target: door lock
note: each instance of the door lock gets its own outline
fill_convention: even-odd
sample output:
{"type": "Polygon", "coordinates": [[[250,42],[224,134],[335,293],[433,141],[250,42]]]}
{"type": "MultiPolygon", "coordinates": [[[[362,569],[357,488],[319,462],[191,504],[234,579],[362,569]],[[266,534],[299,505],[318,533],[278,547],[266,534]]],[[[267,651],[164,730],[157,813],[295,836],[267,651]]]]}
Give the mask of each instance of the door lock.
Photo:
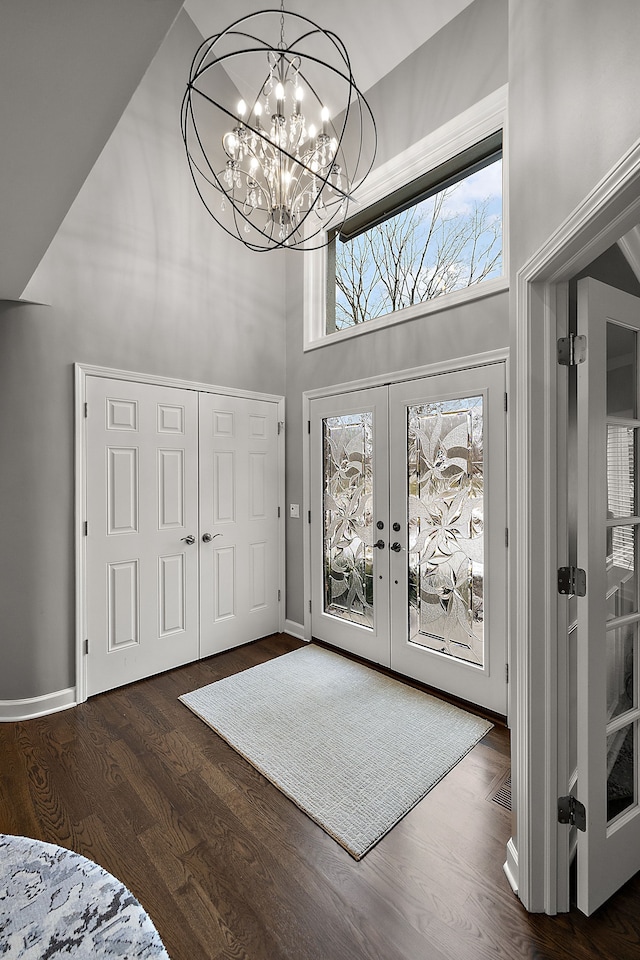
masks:
{"type": "Polygon", "coordinates": [[[393,525],[393,528],[394,532],[399,532],[401,529],[401,525],[397,522],[396,521],[393,525]]]}
{"type": "Polygon", "coordinates": [[[400,552],[402,548],[400,543],[396,541],[392,545],[391,543],[390,549],[395,552],[400,552]]]}

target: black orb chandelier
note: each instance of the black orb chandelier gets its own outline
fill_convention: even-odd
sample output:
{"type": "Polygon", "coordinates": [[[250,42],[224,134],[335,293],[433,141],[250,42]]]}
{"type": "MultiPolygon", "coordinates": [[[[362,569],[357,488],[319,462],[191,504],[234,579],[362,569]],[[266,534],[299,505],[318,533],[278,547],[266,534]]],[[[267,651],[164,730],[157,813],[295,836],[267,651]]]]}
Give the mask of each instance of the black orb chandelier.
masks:
{"type": "Polygon", "coordinates": [[[367,101],[355,85],[347,51],[338,37],[302,15],[285,13],[283,0],[280,8],[261,11],[239,19],[222,32],[202,42],[194,57],[181,111],[182,133],[191,174],[200,198],[211,216],[230,234],[252,250],[290,249],[309,250],[325,246],[347,217],[354,192],[372,169],[377,143],[375,121],[367,101]],[[239,97],[235,85],[252,91],[239,97]],[[332,115],[328,99],[338,112],[332,115]]]}

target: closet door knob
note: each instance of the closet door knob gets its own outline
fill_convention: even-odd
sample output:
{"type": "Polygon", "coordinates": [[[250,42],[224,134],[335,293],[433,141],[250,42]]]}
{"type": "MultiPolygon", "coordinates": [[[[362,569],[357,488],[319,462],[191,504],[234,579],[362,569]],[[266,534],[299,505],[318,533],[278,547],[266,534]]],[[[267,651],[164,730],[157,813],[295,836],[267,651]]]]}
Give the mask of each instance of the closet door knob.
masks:
{"type": "Polygon", "coordinates": [[[220,533],[213,535],[207,532],[202,535],[202,540],[204,543],[208,543],[212,541],[215,537],[222,536],[220,533]]]}
{"type": "Polygon", "coordinates": [[[189,545],[191,545],[195,543],[196,537],[193,535],[189,535],[180,539],[185,542],[189,545]]]}
{"type": "Polygon", "coordinates": [[[390,549],[395,552],[400,552],[402,548],[400,543],[396,541],[391,545],[390,549]]]}

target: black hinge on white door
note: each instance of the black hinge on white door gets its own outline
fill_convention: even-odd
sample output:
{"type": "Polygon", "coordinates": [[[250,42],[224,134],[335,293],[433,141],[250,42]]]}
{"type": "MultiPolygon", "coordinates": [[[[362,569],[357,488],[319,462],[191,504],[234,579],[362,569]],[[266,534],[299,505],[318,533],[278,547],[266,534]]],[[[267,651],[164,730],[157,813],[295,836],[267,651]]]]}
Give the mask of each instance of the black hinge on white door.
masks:
{"type": "Polygon", "coordinates": [[[584,361],[586,356],[586,351],[587,341],[586,336],[573,334],[566,337],[559,338],[557,342],[557,360],[558,364],[566,366],[574,366],[584,361]]]}
{"type": "Polygon", "coordinates": [[[573,566],[560,567],[557,572],[557,579],[558,591],[561,595],[582,597],[586,596],[586,573],[584,569],[573,566]]]}
{"type": "Polygon", "coordinates": [[[88,656],[89,650],[89,640],[87,637],[84,642],[84,654],[88,656]]]}
{"type": "Polygon", "coordinates": [[[558,822],[575,826],[582,832],[586,832],[586,810],[583,804],[572,795],[562,797],[558,798],[558,822]]]}

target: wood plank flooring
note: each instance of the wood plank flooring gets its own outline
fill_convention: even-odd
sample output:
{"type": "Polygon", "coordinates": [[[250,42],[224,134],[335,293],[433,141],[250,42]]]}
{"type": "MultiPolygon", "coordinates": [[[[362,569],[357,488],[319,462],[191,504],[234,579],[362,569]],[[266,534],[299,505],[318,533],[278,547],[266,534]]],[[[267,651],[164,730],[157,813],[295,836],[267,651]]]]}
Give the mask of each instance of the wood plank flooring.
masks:
{"type": "Polygon", "coordinates": [[[359,864],[178,701],[179,695],[302,645],[286,635],[276,635],[253,644],[96,697],[78,707],[44,718],[0,725],[0,832],[26,835],[71,848],[101,864],[129,887],[152,917],[173,960],[535,960],[640,959],[638,924],[640,878],[634,879],[589,921],[576,911],[556,918],[527,915],[510,889],[502,869],[512,814],[490,799],[509,769],[509,732],[498,724],[359,864]]]}

